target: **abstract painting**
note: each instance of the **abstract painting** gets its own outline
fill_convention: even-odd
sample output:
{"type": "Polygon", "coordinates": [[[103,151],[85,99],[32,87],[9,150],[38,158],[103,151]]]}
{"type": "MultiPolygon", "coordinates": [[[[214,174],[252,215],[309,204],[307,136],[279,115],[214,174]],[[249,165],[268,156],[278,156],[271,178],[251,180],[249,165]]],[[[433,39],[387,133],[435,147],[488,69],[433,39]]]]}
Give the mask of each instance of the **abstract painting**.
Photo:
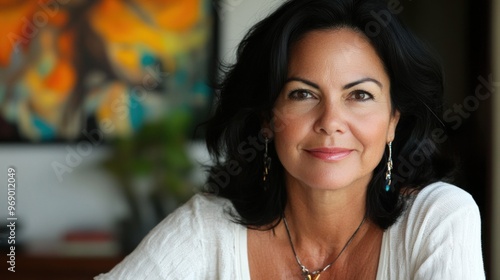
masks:
{"type": "Polygon", "coordinates": [[[0,142],[38,142],[73,141],[97,130],[107,138],[130,136],[146,123],[167,117],[170,112],[183,108],[195,116],[202,116],[208,112],[212,96],[210,81],[214,71],[216,20],[212,1],[203,0],[0,0],[0,142]]]}

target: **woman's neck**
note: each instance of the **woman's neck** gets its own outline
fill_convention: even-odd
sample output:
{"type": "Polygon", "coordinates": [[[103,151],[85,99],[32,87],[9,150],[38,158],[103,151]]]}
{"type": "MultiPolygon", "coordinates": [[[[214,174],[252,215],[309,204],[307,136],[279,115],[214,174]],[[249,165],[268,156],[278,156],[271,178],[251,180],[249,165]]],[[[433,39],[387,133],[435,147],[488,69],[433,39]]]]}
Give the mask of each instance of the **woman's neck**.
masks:
{"type": "MultiPolygon", "coordinates": [[[[312,255],[323,255],[327,256],[338,253],[353,234],[358,227],[365,216],[366,208],[366,187],[360,186],[353,186],[335,190],[320,190],[297,184],[288,184],[287,189],[288,197],[287,206],[285,210],[285,216],[289,225],[293,243],[299,252],[304,251],[312,255]]],[[[359,236],[364,235],[361,229],[357,234],[359,236]]]]}

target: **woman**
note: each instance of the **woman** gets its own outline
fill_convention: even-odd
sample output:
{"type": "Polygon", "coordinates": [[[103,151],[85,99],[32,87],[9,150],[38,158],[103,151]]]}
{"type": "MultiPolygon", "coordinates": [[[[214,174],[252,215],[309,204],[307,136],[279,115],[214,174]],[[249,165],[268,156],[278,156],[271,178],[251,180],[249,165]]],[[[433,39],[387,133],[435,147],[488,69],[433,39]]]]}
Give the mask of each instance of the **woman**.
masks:
{"type": "Polygon", "coordinates": [[[454,186],[441,181],[450,173],[451,167],[439,152],[438,145],[443,138],[440,116],[442,108],[442,74],[439,66],[426,49],[399,21],[383,1],[329,0],[291,0],[253,27],[239,46],[237,61],[227,72],[219,92],[218,108],[208,124],[207,145],[215,160],[207,184],[211,194],[199,194],[157,226],[132,254],[108,274],[97,279],[317,279],[463,279],[484,279],[481,247],[479,211],[471,196],[454,186]]]}

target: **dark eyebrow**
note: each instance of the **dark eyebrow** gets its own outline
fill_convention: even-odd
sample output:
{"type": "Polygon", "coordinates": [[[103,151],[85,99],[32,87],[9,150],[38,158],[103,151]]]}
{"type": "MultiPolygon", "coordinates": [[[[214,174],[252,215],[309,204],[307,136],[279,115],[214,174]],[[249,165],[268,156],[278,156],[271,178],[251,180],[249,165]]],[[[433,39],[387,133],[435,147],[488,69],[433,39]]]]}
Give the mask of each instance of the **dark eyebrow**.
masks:
{"type": "Polygon", "coordinates": [[[294,77],[290,77],[284,82],[287,83],[291,81],[296,81],[304,83],[316,89],[317,89],[321,88],[316,84],[312,82],[302,78],[294,77]]]}
{"type": "MultiPolygon", "coordinates": [[[[352,82],[348,84],[343,87],[344,90],[348,89],[362,83],[367,82],[372,82],[376,84],[382,89],[383,87],[382,83],[375,79],[371,78],[364,78],[357,81],[352,82]]],[[[312,82],[302,78],[296,77],[290,77],[284,82],[287,83],[291,81],[296,81],[304,83],[316,89],[317,89],[321,88],[316,84],[312,82]]]]}
{"type": "Polygon", "coordinates": [[[364,78],[357,81],[353,82],[352,82],[348,84],[343,87],[344,90],[348,89],[362,83],[367,82],[372,82],[376,84],[382,89],[383,87],[382,83],[375,79],[371,78],[364,78]]]}

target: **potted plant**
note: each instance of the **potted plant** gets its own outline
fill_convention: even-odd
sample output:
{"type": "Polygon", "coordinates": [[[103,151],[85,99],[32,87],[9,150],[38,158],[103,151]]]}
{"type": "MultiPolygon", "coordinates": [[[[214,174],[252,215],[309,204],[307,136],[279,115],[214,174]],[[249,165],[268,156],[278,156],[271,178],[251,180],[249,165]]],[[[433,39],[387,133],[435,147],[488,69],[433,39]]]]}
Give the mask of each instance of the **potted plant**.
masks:
{"type": "Polygon", "coordinates": [[[192,122],[192,114],[185,109],[176,109],[160,120],[144,124],[139,131],[130,137],[113,139],[111,143],[111,154],[103,163],[106,169],[110,171],[119,183],[125,199],[130,208],[130,217],[121,224],[121,239],[124,253],[127,253],[134,249],[147,232],[170,212],[190,198],[194,192],[194,186],[190,183],[189,176],[193,166],[186,148],[188,131],[190,131],[192,122]]]}

